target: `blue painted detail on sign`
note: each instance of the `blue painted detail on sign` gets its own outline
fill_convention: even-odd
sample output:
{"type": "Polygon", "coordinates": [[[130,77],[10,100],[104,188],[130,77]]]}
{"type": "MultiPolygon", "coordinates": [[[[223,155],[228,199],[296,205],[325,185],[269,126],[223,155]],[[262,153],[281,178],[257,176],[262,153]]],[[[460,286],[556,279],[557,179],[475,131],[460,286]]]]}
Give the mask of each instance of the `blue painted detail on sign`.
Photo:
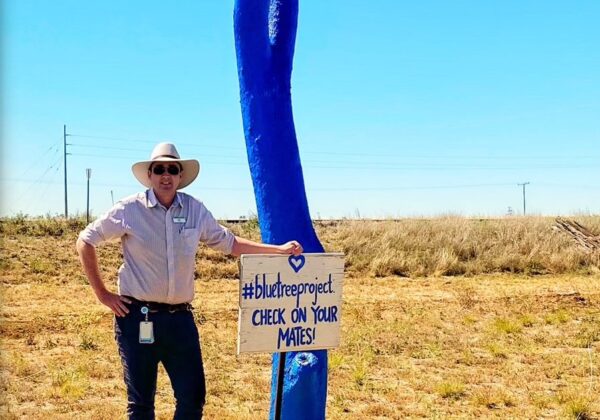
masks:
{"type": "MultiPolygon", "coordinates": [[[[242,115],[248,159],[255,195],[259,222],[263,242],[271,244],[285,243],[290,240],[298,240],[306,252],[320,253],[324,251],[314,231],[308,207],[292,112],[291,91],[291,76],[298,15],[298,0],[236,0],[234,11],[234,29],[242,115]]],[[[309,353],[288,352],[286,356],[282,411],[282,419],[324,419],[327,385],[327,351],[322,350],[309,353]]],[[[273,358],[273,373],[270,415],[273,419],[279,355],[275,354],[273,358]]]]}
{"type": "Polygon", "coordinates": [[[302,255],[296,256],[292,255],[288,258],[288,262],[296,274],[297,273],[301,270],[305,263],[305,257],[302,255]]]}

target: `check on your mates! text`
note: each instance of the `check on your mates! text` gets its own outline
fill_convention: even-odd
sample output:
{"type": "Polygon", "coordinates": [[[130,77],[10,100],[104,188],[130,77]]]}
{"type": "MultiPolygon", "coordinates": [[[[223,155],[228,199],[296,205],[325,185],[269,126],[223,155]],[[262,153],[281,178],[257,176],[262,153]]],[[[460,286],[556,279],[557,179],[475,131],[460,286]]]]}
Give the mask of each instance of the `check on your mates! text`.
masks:
{"type": "Polygon", "coordinates": [[[344,263],[343,254],[335,253],[319,253],[296,256],[268,255],[241,255],[240,266],[239,317],[238,328],[238,353],[247,352],[277,352],[311,350],[339,347],[340,337],[341,305],[344,263]]]}

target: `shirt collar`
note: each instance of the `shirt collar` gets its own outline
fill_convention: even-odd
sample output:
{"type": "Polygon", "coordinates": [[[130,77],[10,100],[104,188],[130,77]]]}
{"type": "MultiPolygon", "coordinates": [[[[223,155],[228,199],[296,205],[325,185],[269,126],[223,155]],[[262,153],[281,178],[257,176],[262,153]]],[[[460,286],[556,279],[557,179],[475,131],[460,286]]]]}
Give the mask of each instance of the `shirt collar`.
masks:
{"type": "Polygon", "coordinates": [[[177,206],[181,208],[183,208],[183,203],[182,194],[178,192],[177,191],[176,196],[173,205],[177,206]]]}
{"type": "MultiPolygon", "coordinates": [[[[152,188],[151,188],[146,191],[146,205],[148,208],[152,208],[160,204],[152,188]]],[[[171,207],[176,206],[182,208],[183,208],[183,202],[182,198],[181,193],[177,192],[174,201],[171,207]]]]}

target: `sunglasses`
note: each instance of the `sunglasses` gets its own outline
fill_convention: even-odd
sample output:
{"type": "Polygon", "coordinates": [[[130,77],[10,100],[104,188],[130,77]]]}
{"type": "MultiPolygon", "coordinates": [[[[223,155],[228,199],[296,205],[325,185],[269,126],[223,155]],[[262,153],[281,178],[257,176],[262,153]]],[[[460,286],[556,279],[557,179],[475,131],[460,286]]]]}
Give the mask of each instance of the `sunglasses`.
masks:
{"type": "Polygon", "coordinates": [[[166,172],[165,171],[169,173],[171,175],[178,175],[182,171],[179,166],[175,165],[169,165],[165,169],[165,166],[161,165],[157,165],[152,167],[152,173],[156,175],[162,175],[166,172]]]}

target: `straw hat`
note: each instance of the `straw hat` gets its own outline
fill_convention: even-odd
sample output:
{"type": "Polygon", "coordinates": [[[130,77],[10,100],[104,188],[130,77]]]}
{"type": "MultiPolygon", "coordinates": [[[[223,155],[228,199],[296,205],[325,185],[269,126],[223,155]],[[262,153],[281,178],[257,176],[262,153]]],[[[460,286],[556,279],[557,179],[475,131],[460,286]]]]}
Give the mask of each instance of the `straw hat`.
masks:
{"type": "Polygon", "coordinates": [[[174,144],[170,143],[159,143],[154,148],[150,156],[150,160],[138,162],[132,165],[132,171],[137,180],[147,188],[151,188],[151,184],[148,175],[148,171],[152,163],[159,162],[169,163],[176,162],[182,166],[183,170],[181,174],[181,181],[177,189],[181,189],[192,183],[198,175],[200,170],[200,165],[198,161],[194,159],[189,159],[185,160],[181,159],[174,144]]]}

